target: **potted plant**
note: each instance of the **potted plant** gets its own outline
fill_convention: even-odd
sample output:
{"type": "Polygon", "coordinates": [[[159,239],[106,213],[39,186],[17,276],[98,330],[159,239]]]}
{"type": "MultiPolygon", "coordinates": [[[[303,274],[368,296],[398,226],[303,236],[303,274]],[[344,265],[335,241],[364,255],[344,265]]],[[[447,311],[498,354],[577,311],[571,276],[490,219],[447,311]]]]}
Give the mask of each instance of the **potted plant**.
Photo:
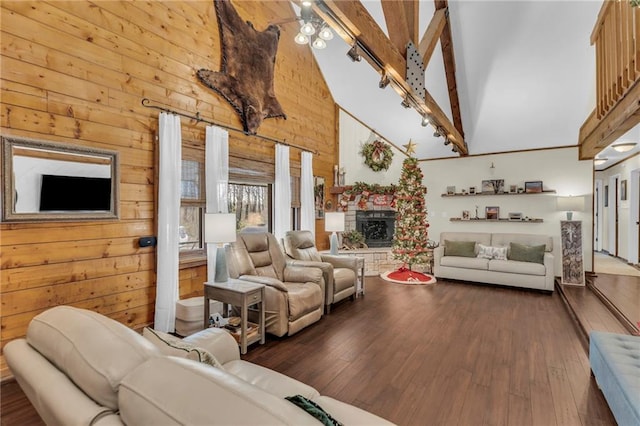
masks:
{"type": "Polygon", "coordinates": [[[364,235],[360,232],[354,229],[352,230],[346,231],[342,233],[343,244],[342,245],[348,249],[367,248],[365,241],[364,235]]]}

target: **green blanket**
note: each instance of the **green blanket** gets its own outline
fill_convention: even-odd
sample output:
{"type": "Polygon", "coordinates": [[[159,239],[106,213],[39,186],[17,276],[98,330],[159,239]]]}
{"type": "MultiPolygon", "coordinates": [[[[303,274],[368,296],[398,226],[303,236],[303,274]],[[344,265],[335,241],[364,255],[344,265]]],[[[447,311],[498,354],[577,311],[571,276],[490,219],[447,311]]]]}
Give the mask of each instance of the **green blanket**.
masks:
{"type": "Polygon", "coordinates": [[[343,426],[340,422],[335,419],[325,411],[316,403],[300,395],[296,395],[284,398],[301,408],[324,424],[326,426],[343,426]]]}

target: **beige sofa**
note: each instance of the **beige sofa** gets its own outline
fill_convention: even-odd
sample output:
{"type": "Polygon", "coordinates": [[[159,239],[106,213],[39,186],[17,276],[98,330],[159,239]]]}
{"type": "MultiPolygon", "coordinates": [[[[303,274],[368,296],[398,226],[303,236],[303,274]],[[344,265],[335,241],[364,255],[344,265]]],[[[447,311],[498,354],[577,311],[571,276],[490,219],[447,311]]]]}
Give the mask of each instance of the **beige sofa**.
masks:
{"type": "Polygon", "coordinates": [[[440,236],[440,245],[434,251],[434,275],[439,278],[445,278],[543,290],[551,292],[554,290],[554,271],[553,240],[550,236],[534,234],[502,233],[481,233],[443,232],[440,236]],[[526,262],[513,260],[502,260],[474,257],[446,256],[446,241],[472,241],[476,243],[475,253],[477,256],[479,244],[492,247],[510,247],[510,242],[529,246],[545,245],[543,263],[526,262]]]}
{"type": "Polygon", "coordinates": [[[286,396],[301,395],[318,404],[333,417],[344,424],[389,425],[387,421],[358,408],[319,394],[314,388],[269,369],[241,360],[236,341],[222,329],[206,329],[168,346],[154,331],[146,338],[117,322],[94,312],[60,305],[33,318],[29,326],[26,338],[12,341],[5,346],[4,353],[8,364],[21,387],[47,425],[232,425],[273,425],[277,424],[304,425],[321,425],[319,421],[303,409],[286,400],[286,396]],[[203,362],[185,358],[194,354],[203,362]],[[180,358],[168,353],[181,354],[180,358]],[[205,361],[219,366],[206,365],[205,361]]]}

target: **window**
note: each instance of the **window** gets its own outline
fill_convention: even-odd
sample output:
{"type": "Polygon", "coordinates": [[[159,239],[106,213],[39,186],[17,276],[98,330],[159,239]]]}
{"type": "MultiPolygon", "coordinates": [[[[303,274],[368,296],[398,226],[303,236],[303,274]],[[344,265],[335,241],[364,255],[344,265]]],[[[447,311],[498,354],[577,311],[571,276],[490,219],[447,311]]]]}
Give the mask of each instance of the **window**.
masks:
{"type": "Polygon", "coordinates": [[[181,191],[181,198],[179,236],[179,247],[181,258],[188,256],[204,256],[203,233],[204,214],[206,206],[205,201],[204,172],[204,163],[194,159],[182,159],[182,166],[181,191]]]}
{"type": "Polygon", "coordinates": [[[271,232],[272,227],[271,220],[271,203],[272,195],[271,185],[265,184],[228,183],[228,206],[229,212],[236,213],[237,229],[241,232],[271,232]]]}

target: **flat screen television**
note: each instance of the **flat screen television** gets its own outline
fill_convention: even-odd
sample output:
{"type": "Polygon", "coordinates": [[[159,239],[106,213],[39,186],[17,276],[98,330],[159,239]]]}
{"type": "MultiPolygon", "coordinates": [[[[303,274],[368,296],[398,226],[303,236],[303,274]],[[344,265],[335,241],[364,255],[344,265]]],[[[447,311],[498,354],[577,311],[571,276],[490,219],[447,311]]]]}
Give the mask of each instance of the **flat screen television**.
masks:
{"type": "Polygon", "coordinates": [[[42,182],[40,196],[40,211],[108,211],[111,207],[111,178],[105,178],[52,175],[46,174],[42,176],[42,182]]]}

